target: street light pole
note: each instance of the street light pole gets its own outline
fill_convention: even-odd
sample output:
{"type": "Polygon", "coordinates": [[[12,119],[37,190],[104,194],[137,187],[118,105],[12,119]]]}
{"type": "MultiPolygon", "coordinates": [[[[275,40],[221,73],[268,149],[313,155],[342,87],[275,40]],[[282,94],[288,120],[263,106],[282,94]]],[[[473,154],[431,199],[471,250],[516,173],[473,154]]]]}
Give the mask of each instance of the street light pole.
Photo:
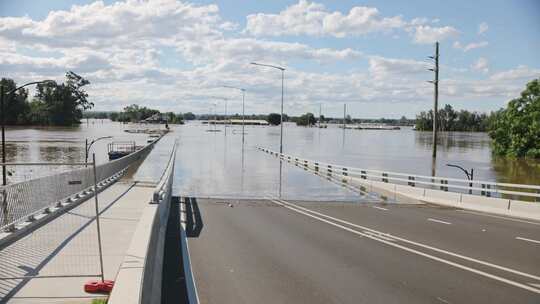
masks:
{"type": "Polygon", "coordinates": [[[241,89],[242,93],[242,145],[244,145],[245,139],[245,103],[245,89],[241,89]]]}
{"type": "Polygon", "coordinates": [[[249,64],[260,66],[268,67],[276,69],[281,70],[282,78],[281,99],[281,106],[280,125],[280,154],[284,153],[283,152],[283,117],[284,97],[284,74],[285,68],[278,66],[253,62],[249,64]]]}
{"type": "Polygon", "coordinates": [[[89,153],[90,150],[92,145],[96,142],[100,140],[105,139],[112,138],[112,136],[102,136],[104,137],[100,137],[91,141],[89,145],[88,143],[88,139],[86,139],[85,144],[85,163],[88,163],[88,159],[89,153]]]}
{"type": "MultiPolygon", "coordinates": [[[[0,99],[1,104],[0,108],[1,114],[1,126],[2,148],[2,161],[5,165],[6,160],[5,141],[5,119],[4,98],[4,86],[0,86],[0,99]]],[[[6,171],[6,167],[4,164],[2,167],[3,185],[5,186],[7,183],[6,171]]]]}
{"type": "Polygon", "coordinates": [[[227,88],[239,90],[242,92],[242,145],[243,145],[245,141],[244,137],[245,131],[244,133],[245,127],[245,93],[246,89],[232,86],[223,86],[221,87],[227,88]]]}
{"type": "MultiPolygon", "coordinates": [[[[472,182],[469,183],[469,187],[472,188],[473,184],[472,183],[474,176],[474,168],[471,168],[470,172],[469,172],[461,166],[452,164],[446,164],[447,166],[457,168],[463,171],[466,175],[468,180],[472,182]]],[[[469,190],[469,194],[472,194],[472,190],[470,188],[469,190]]]]}
{"type": "Polygon", "coordinates": [[[280,123],[280,155],[279,182],[279,197],[281,197],[282,191],[282,165],[283,143],[283,119],[284,97],[284,74],[285,68],[279,66],[264,64],[253,62],[249,64],[260,66],[268,67],[280,70],[281,72],[281,81],[282,79],[281,86],[281,100],[280,123]]]}
{"type": "MultiPolygon", "coordinates": [[[[2,162],[6,164],[5,130],[5,116],[4,95],[8,95],[9,97],[18,90],[30,85],[37,84],[41,84],[53,82],[55,81],[51,80],[45,80],[43,81],[31,82],[27,83],[8,92],[4,92],[4,86],[0,84],[0,109],[1,113],[0,117],[1,121],[1,127],[2,149],[2,162]]],[[[5,165],[2,165],[2,183],[5,187],[6,183],[7,185],[6,167],[5,165]]]]}
{"type": "Polygon", "coordinates": [[[284,69],[281,69],[282,79],[281,101],[281,105],[280,124],[280,154],[284,153],[283,152],[283,117],[284,97],[284,69]]]}

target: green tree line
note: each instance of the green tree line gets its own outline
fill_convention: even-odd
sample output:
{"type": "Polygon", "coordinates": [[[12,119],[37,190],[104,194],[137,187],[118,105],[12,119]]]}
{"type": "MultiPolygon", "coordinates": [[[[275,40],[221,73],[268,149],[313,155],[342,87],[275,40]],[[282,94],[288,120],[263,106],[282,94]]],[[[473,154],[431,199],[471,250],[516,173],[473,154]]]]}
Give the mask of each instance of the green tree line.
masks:
{"type": "Polygon", "coordinates": [[[168,112],[162,113],[158,110],[145,107],[134,104],[124,107],[122,112],[112,111],[90,111],[82,113],[84,118],[105,119],[109,119],[113,121],[126,122],[138,122],[146,119],[158,113],[162,121],[173,124],[183,124],[185,120],[191,120],[195,118],[194,114],[190,112],[177,114],[173,112],[168,112]]]}
{"type": "MultiPolygon", "coordinates": [[[[70,71],[65,74],[65,82],[60,84],[53,81],[48,82],[37,85],[35,96],[30,101],[28,89],[23,88],[18,90],[12,94],[4,94],[5,114],[5,123],[8,125],[58,125],[67,126],[80,123],[83,111],[91,108],[95,105],[87,99],[88,95],[84,89],[90,82],[82,77],[70,71]]],[[[0,85],[4,87],[4,92],[8,92],[17,88],[17,85],[13,79],[5,78],[1,78],[0,85]]]]}
{"type": "Polygon", "coordinates": [[[532,81],[527,84],[525,90],[521,92],[520,96],[510,101],[507,107],[495,113],[493,121],[489,133],[493,140],[493,150],[495,154],[516,157],[521,157],[540,158],[540,78],[532,81]]]}
{"type": "MultiPolygon", "coordinates": [[[[438,114],[437,129],[440,131],[455,131],[478,132],[484,132],[488,131],[495,116],[495,112],[488,114],[484,113],[472,112],[465,110],[455,111],[451,105],[446,104],[443,108],[438,110],[438,114]]],[[[433,129],[433,109],[427,112],[423,111],[416,117],[416,130],[423,131],[428,131],[433,129]]]]}

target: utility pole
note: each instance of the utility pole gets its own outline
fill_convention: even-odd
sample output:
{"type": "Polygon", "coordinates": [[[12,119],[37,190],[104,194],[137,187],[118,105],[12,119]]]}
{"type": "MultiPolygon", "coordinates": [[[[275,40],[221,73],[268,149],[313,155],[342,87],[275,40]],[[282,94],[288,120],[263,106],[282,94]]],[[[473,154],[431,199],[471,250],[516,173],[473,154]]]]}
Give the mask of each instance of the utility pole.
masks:
{"type": "Polygon", "coordinates": [[[435,160],[437,153],[437,136],[438,128],[437,124],[438,120],[438,94],[439,72],[439,42],[435,42],[435,57],[430,56],[430,58],[434,59],[435,63],[435,67],[429,70],[434,72],[435,76],[434,81],[429,81],[434,84],[434,101],[433,124],[433,131],[432,156],[435,160]]]}
{"type": "Polygon", "coordinates": [[[321,126],[322,110],[322,104],[319,104],[319,129],[321,126]]]}
{"type": "Polygon", "coordinates": [[[344,109],[343,124],[343,128],[345,131],[346,127],[346,104],[344,104],[344,109]]]}

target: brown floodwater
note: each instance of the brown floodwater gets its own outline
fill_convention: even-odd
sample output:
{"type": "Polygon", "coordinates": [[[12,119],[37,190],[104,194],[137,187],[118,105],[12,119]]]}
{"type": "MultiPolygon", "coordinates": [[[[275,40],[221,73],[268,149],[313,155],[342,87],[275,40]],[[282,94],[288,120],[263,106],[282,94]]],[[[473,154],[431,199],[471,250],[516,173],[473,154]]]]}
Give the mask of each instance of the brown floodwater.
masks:
{"type": "MultiPolygon", "coordinates": [[[[258,151],[254,146],[262,146],[279,151],[279,127],[246,126],[245,144],[242,145],[241,127],[216,127],[221,132],[208,132],[209,127],[198,122],[192,122],[179,126],[172,126],[172,132],[161,141],[140,168],[138,174],[149,179],[158,179],[175,138],[179,143],[175,166],[175,191],[183,195],[234,197],[258,197],[268,194],[275,194],[279,184],[279,163],[276,159],[258,151]]],[[[299,127],[287,123],[284,128],[284,152],[319,161],[370,169],[377,169],[423,175],[431,175],[433,168],[431,153],[432,145],[430,132],[417,132],[407,128],[400,130],[344,130],[331,126],[325,129],[299,127]]],[[[7,161],[12,162],[67,162],[84,160],[84,140],[105,136],[113,136],[114,141],[133,140],[142,145],[146,142],[147,135],[126,133],[131,126],[105,120],[91,120],[75,127],[19,128],[9,127],[6,134],[7,144],[7,161]]],[[[489,136],[484,133],[449,132],[441,133],[435,170],[436,175],[460,178],[466,178],[460,170],[445,165],[449,163],[459,165],[467,169],[474,168],[476,180],[540,185],[540,161],[497,158],[492,156],[489,136]]],[[[356,195],[295,167],[284,164],[282,179],[282,194],[289,198],[348,199],[356,195]]],[[[51,173],[50,169],[46,170],[35,168],[25,170],[18,168],[9,168],[12,175],[8,178],[13,182],[51,173]]],[[[98,163],[107,161],[106,146],[112,140],[102,140],[92,147],[98,163]]]]}

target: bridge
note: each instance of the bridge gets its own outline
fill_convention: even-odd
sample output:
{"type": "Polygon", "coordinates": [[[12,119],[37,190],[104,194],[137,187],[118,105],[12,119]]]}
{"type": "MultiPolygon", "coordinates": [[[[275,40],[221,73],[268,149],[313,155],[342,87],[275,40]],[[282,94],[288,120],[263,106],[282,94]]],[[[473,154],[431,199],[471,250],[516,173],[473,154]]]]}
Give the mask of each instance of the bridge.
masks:
{"type": "Polygon", "coordinates": [[[261,193],[260,198],[205,198],[173,195],[173,183],[183,182],[174,177],[177,143],[160,139],[125,157],[97,166],[93,163],[73,163],[81,168],[3,187],[0,215],[0,302],[19,303],[83,303],[108,298],[108,303],[461,303],[538,303],[540,296],[540,229],[539,186],[474,181],[370,170],[311,160],[258,147],[258,151],[276,159],[282,165],[292,166],[357,193],[358,202],[289,200],[272,193],[261,193]],[[166,157],[159,179],[151,180],[136,177],[133,173],[153,151],[157,144],[166,157]],[[85,292],[82,286],[91,281],[114,280],[111,294],[85,292]]]}

